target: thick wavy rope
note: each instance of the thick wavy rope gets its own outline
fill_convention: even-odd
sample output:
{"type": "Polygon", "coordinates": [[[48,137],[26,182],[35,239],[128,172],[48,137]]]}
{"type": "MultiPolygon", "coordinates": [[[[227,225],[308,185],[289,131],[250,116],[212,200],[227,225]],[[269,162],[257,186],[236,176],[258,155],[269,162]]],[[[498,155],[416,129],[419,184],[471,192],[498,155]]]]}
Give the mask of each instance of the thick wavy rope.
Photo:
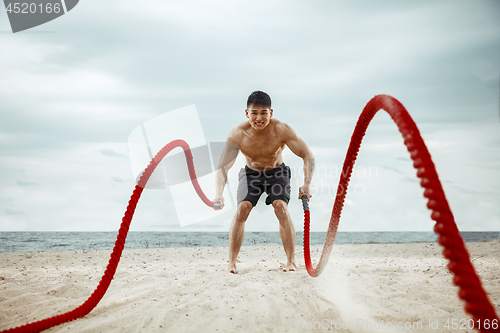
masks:
{"type": "Polygon", "coordinates": [[[330,221],[322,253],[316,268],[313,268],[310,255],[309,237],[310,223],[310,212],[307,203],[307,197],[303,196],[302,200],[304,205],[304,254],[306,269],[311,276],[316,277],[324,270],[330,256],[337,231],[341,213],[353,167],[363,138],[369,124],[377,112],[381,109],[387,111],[397,126],[402,135],[406,146],[413,161],[413,165],[417,170],[417,177],[421,179],[420,184],[425,190],[424,195],[428,200],[427,207],[432,210],[431,219],[436,222],[434,230],[439,235],[438,243],[444,247],[443,256],[449,260],[448,269],[454,274],[453,283],[459,287],[458,296],[465,301],[465,311],[473,317],[476,328],[482,331],[500,331],[498,327],[499,319],[483,288],[480,280],[473,266],[468,252],[455,222],[430,155],[415,123],[403,105],[393,97],[386,95],[378,95],[368,102],[361,114],[354,130],[344,162],[330,221]],[[497,326],[492,325],[496,319],[497,326]]]}
{"type": "MultiPolygon", "coordinates": [[[[312,266],[309,248],[309,208],[305,209],[304,242],[304,254],[308,273],[312,276],[317,276],[321,273],[329,258],[334,241],[347,188],[352,170],[361,142],[369,123],[377,111],[382,108],[388,111],[400,130],[417,169],[417,176],[422,178],[421,184],[425,189],[424,196],[430,199],[427,206],[434,211],[431,216],[436,222],[435,231],[440,234],[439,243],[445,247],[443,255],[450,260],[449,269],[455,274],[454,281],[460,288],[459,295],[466,303],[465,309],[477,320],[498,320],[493,307],[489,301],[483,289],[480,281],[472,265],[467,251],[455,223],[429,154],[415,124],[403,106],[396,100],[390,96],[380,95],[372,99],[365,107],[358,121],[346,156],[328,231],[320,261],[315,270],[312,266]]],[[[161,149],[149,164],[136,185],[125,212],[109,262],[98,286],[89,298],[80,306],[73,310],[63,314],[0,332],[39,332],[54,326],[80,318],[89,313],[100,301],[108,289],[121,257],[131,221],[141,194],[154,169],[167,154],[176,147],[181,147],[184,151],[192,183],[197,193],[205,204],[210,207],[216,205],[207,198],[201,189],[196,177],[191,151],[187,143],[182,140],[174,140],[161,149]]],[[[483,324],[480,331],[487,331],[483,324]]],[[[306,198],[303,202],[308,203],[306,198]]]]}
{"type": "Polygon", "coordinates": [[[174,140],[160,150],[146,168],[136,185],[125,212],[109,262],[98,286],[92,294],[82,305],[71,311],[39,321],[31,323],[1,332],[39,332],[47,329],[82,317],[89,313],[100,301],[106,292],[112,280],[121,257],[130,224],[137,204],[142,192],[152,173],[163,158],[172,150],[177,147],[181,147],[184,151],[191,181],[197,193],[202,201],[209,207],[213,207],[214,203],[207,198],[201,189],[195,173],[192,154],[189,146],[184,140],[174,140]]]}

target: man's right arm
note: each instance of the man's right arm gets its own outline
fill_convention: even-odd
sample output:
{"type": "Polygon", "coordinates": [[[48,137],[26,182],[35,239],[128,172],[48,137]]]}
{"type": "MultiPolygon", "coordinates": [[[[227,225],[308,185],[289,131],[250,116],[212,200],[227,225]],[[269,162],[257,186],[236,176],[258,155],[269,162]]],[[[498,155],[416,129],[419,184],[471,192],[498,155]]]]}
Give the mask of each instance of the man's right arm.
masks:
{"type": "Polygon", "coordinates": [[[216,172],[215,187],[216,185],[216,194],[213,202],[220,202],[221,204],[219,209],[222,209],[224,206],[224,201],[223,192],[225,185],[227,181],[227,174],[230,168],[233,166],[238,154],[239,150],[239,146],[231,141],[231,133],[227,140],[226,144],[222,153],[218,168],[216,172]]]}

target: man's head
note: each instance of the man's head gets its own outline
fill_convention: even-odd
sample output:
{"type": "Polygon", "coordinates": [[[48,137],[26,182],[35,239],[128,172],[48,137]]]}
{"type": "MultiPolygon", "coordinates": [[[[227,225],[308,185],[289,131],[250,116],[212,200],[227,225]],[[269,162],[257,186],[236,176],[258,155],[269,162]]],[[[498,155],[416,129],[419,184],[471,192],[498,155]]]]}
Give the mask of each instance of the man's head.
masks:
{"type": "Polygon", "coordinates": [[[261,91],[255,91],[248,97],[247,104],[247,110],[251,104],[255,106],[265,106],[269,108],[270,110],[271,106],[271,100],[270,96],[266,93],[261,91]]]}
{"type": "Polygon", "coordinates": [[[261,91],[255,91],[248,97],[247,104],[247,108],[245,111],[247,117],[252,128],[256,130],[261,130],[267,127],[269,124],[273,114],[273,110],[271,108],[271,100],[270,96],[266,93],[261,91]]]}

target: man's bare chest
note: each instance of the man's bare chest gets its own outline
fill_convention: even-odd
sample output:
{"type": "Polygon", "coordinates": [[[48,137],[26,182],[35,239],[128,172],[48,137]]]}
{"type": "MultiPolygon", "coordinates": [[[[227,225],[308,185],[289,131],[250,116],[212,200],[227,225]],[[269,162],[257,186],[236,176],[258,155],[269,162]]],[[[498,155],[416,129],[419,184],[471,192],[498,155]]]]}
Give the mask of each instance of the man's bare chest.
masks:
{"type": "Polygon", "coordinates": [[[240,144],[240,149],[242,153],[246,156],[251,158],[255,160],[264,159],[272,159],[281,154],[284,147],[284,143],[280,141],[270,137],[262,138],[244,137],[240,144]]]}

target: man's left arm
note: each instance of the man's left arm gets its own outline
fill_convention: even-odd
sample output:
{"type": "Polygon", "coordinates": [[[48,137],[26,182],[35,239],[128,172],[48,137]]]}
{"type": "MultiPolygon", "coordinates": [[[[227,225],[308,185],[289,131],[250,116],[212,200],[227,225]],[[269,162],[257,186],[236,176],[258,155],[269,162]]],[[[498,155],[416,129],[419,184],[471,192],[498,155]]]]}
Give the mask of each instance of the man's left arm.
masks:
{"type": "Polygon", "coordinates": [[[299,199],[305,194],[309,200],[312,196],[310,187],[315,167],[315,160],[313,155],[311,151],[307,145],[295,132],[289,125],[283,123],[285,134],[285,143],[290,149],[294,154],[302,158],[304,162],[304,185],[300,188],[299,199]]]}

